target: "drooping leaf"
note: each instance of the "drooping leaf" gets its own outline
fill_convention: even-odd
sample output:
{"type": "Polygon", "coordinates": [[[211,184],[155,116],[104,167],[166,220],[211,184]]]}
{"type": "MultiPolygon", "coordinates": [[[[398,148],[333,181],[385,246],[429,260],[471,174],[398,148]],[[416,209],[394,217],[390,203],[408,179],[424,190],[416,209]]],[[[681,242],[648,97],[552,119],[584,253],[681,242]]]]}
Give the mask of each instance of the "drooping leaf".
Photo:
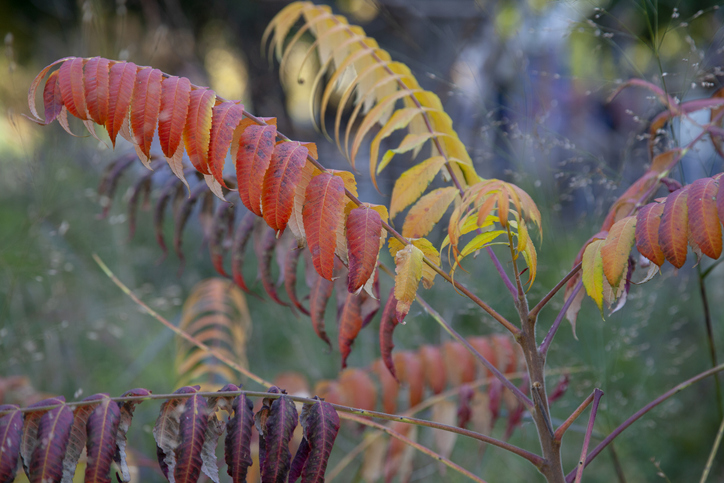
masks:
{"type": "Polygon", "coordinates": [[[87,423],[87,450],[88,460],[85,473],[85,483],[110,483],[111,479],[109,475],[111,465],[116,449],[117,435],[121,414],[118,404],[105,395],[99,395],[100,402],[90,414],[87,423]]]}
{"type": "Polygon", "coordinates": [[[245,128],[240,136],[239,145],[235,161],[239,194],[242,201],[247,208],[258,216],[262,216],[261,207],[263,181],[271,160],[275,145],[276,131],[276,125],[272,124],[265,125],[251,125],[245,128]]]}
{"type": "Polygon", "coordinates": [[[459,192],[456,187],[447,187],[437,189],[420,198],[409,211],[405,219],[402,229],[402,235],[407,238],[420,238],[428,235],[440,220],[454,199],[458,196],[459,192]]]}
{"type": "Polygon", "coordinates": [[[26,475],[30,478],[31,470],[30,472],[31,459],[34,452],[39,443],[38,434],[40,421],[45,412],[43,411],[31,411],[32,408],[63,404],[66,400],[61,396],[52,398],[44,399],[28,407],[28,411],[24,414],[22,434],[20,445],[20,454],[26,475]]]}
{"type": "Polygon", "coordinates": [[[227,465],[227,472],[232,478],[233,483],[241,483],[246,482],[248,469],[253,463],[251,455],[251,436],[252,426],[254,418],[252,401],[247,398],[245,394],[241,394],[234,399],[232,406],[234,413],[227,425],[227,433],[225,441],[225,461],[227,465]]]}
{"type": "Polygon", "coordinates": [[[665,260],[664,254],[659,244],[659,229],[661,218],[664,208],[664,204],[654,203],[649,203],[641,208],[637,214],[636,232],[635,233],[637,250],[645,257],[658,266],[661,266],[665,260]]]}
{"type": "Polygon", "coordinates": [[[311,448],[307,439],[303,436],[291,464],[288,480],[289,483],[295,483],[301,476],[308,459],[311,452],[311,448]]]}
{"type": "MultiPolygon", "coordinates": [[[[153,431],[154,438],[157,446],[157,454],[159,465],[165,476],[173,483],[174,483],[176,475],[177,456],[177,449],[182,442],[180,430],[181,416],[185,410],[186,398],[173,398],[165,400],[160,409],[160,414],[156,421],[153,431]]],[[[193,394],[199,390],[199,386],[190,387],[186,386],[178,389],[173,393],[178,394],[193,394]]]]}
{"type": "Polygon", "coordinates": [[[109,72],[109,88],[108,117],[106,123],[106,128],[114,147],[117,135],[122,130],[124,123],[128,124],[129,111],[136,78],[137,66],[131,62],[119,62],[112,65],[109,72]]]}
{"type": "Polygon", "coordinates": [[[328,403],[315,398],[317,402],[305,405],[300,418],[304,432],[304,436],[310,447],[310,452],[306,462],[303,467],[302,478],[302,483],[323,483],[327,465],[340,425],[339,417],[335,409],[328,403]]]}
{"type": "Polygon", "coordinates": [[[0,443],[0,481],[7,482],[12,482],[15,478],[20,450],[23,426],[23,413],[19,411],[19,407],[14,405],[0,405],[0,411],[9,411],[0,417],[0,443]]]}
{"type": "MultiPolygon", "coordinates": [[[[175,215],[175,220],[173,244],[175,252],[182,264],[185,262],[185,258],[182,247],[183,239],[183,231],[194,207],[199,198],[204,196],[209,192],[203,184],[199,183],[192,189],[188,198],[184,199],[179,210],[175,215]]],[[[203,213],[203,206],[200,212],[200,214],[203,213]]]]}
{"type": "Polygon", "coordinates": [[[269,167],[264,177],[262,196],[262,210],[264,219],[271,228],[278,232],[283,232],[289,220],[292,211],[296,184],[300,183],[302,171],[306,163],[308,149],[299,142],[283,142],[275,145],[269,167]]]}
{"type": "MultiPolygon", "coordinates": [[[[44,68],[41,71],[33,80],[28,90],[28,103],[29,109],[33,117],[28,117],[29,120],[38,123],[42,122],[41,118],[40,118],[36,108],[36,102],[35,98],[37,93],[37,90],[41,83],[52,67],[60,63],[63,63],[73,58],[71,57],[67,57],[55,61],[44,68]]],[[[46,119],[48,117],[46,111],[46,119]]],[[[57,75],[56,77],[56,83],[57,81],[57,75]]]]}
{"type": "Polygon", "coordinates": [[[194,483],[198,480],[203,462],[201,455],[208,423],[208,409],[206,400],[198,394],[194,395],[186,399],[183,411],[180,415],[180,422],[178,435],[180,440],[178,445],[175,449],[176,465],[174,471],[174,480],[179,483],[194,483]]]}
{"type": "Polygon", "coordinates": [[[346,362],[351,350],[352,345],[362,327],[362,319],[360,311],[360,296],[352,293],[347,293],[345,302],[339,316],[339,326],[338,339],[339,347],[342,359],[342,366],[343,370],[347,366],[346,362]]]}
{"type": "Polygon", "coordinates": [[[34,449],[30,461],[28,479],[32,482],[44,482],[59,483],[63,477],[63,462],[73,423],[73,412],[63,401],[61,405],[46,412],[40,417],[37,434],[37,445],[34,449]]]}
{"type": "Polygon", "coordinates": [[[303,252],[303,250],[299,248],[293,248],[288,250],[285,259],[284,284],[286,292],[290,300],[298,310],[309,317],[310,313],[299,300],[296,294],[297,268],[300,256],[303,252]]]}
{"type": "MultiPolygon", "coordinates": [[[[120,479],[124,482],[129,482],[131,478],[126,459],[126,450],[127,440],[126,435],[129,430],[135,408],[141,401],[127,401],[117,403],[120,411],[120,418],[115,439],[116,443],[116,450],[113,458],[118,465],[121,471],[120,479]]],[[[142,388],[136,388],[124,393],[121,397],[136,396],[147,396],[151,392],[142,388]]]]}
{"type": "Polygon", "coordinates": [[[397,380],[399,380],[396,373],[394,363],[392,357],[392,351],[394,347],[393,338],[393,333],[395,328],[398,324],[396,313],[397,301],[394,295],[395,288],[391,289],[383,311],[380,323],[380,328],[379,339],[381,355],[382,360],[392,376],[397,380]]]}
{"type": "Polygon", "coordinates": [[[118,158],[108,165],[99,183],[97,192],[101,199],[101,203],[104,207],[100,217],[102,219],[106,218],[110,210],[120,177],[134,162],[138,158],[134,153],[130,153],[118,158]]]}
{"type": "Polygon", "coordinates": [[[722,251],[722,244],[721,223],[717,214],[717,195],[719,188],[719,182],[712,178],[703,178],[695,181],[690,186],[687,202],[688,214],[688,228],[693,242],[701,249],[702,253],[713,259],[718,259],[722,251]]]}
{"type": "Polygon", "coordinates": [[[219,184],[226,187],[223,177],[223,170],[226,156],[231,145],[234,131],[241,121],[243,116],[244,106],[236,102],[230,101],[226,101],[217,105],[212,108],[212,122],[209,142],[208,159],[209,170],[219,184]]]}
{"type": "Polygon", "coordinates": [[[244,256],[246,245],[251,237],[256,219],[253,213],[246,213],[240,221],[235,232],[234,239],[232,245],[232,276],[235,283],[246,293],[251,293],[244,280],[242,271],[244,256]]]}
{"type": "Polygon", "coordinates": [[[209,249],[212,263],[217,273],[224,277],[228,277],[223,267],[223,260],[228,248],[228,239],[232,234],[235,215],[235,205],[227,203],[219,203],[214,213],[211,229],[211,235],[209,239],[209,249]]]}
{"type": "Polygon", "coordinates": [[[396,252],[395,259],[396,268],[395,287],[395,297],[397,300],[396,315],[399,322],[403,321],[409,310],[410,305],[415,298],[417,289],[422,276],[423,262],[423,252],[415,246],[411,244],[396,252]]]}
{"type": "Polygon", "coordinates": [[[337,227],[343,214],[343,201],[345,197],[343,178],[327,173],[322,173],[311,180],[306,191],[306,200],[303,210],[304,227],[314,266],[318,273],[327,280],[331,280],[333,275],[337,233],[337,227]]]}
{"type": "Polygon", "coordinates": [[[325,331],[324,316],[327,303],[332,294],[334,286],[333,282],[329,281],[318,275],[310,291],[310,309],[309,309],[314,330],[318,337],[328,344],[331,350],[331,343],[325,331]]]}
{"type": "Polygon", "coordinates": [[[634,239],[637,222],[637,216],[629,216],[618,221],[612,226],[606,239],[601,248],[601,254],[604,274],[612,287],[617,287],[628,265],[628,260],[630,252],[635,240],[634,239]]]}
{"type": "Polygon", "coordinates": [[[447,381],[453,387],[472,382],[476,377],[476,359],[460,342],[454,341],[446,341],[442,346],[441,353],[444,363],[447,381]]]}
{"type": "Polygon", "coordinates": [[[189,103],[186,121],[183,134],[184,142],[185,147],[190,160],[195,168],[204,175],[209,175],[211,174],[208,164],[208,158],[210,139],[210,133],[212,125],[212,111],[216,97],[215,91],[208,89],[193,89],[189,95],[189,103]]]}
{"type": "Polygon", "coordinates": [[[337,379],[339,390],[343,396],[343,400],[342,404],[361,409],[371,410],[375,410],[377,405],[377,389],[375,384],[365,370],[356,368],[348,368],[341,371],[337,379]]]}
{"type": "Polygon", "coordinates": [[[685,264],[688,247],[688,218],[687,199],[689,190],[687,186],[670,194],[666,199],[659,228],[659,243],[665,258],[677,268],[681,268],[685,264]]]}
{"type": "Polygon", "coordinates": [[[424,394],[424,371],[422,363],[417,354],[409,351],[398,352],[394,356],[394,364],[399,375],[400,382],[408,388],[408,400],[409,407],[414,407],[422,401],[424,394]]]}
{"type": "MultiPolygon", "coordinates": [[[[221,410],[225,410],[231,419],[233,415],[232,403],[235,396],[220,395],[206,397],[207,407],[207,427],[203,439],[203,445],[201,451],[201,457],[202,461],[201,470],[209,479],[215,483],[220,483],[218,463],[216,457],[218,441],[220,437],[227,428],[227,422],[216,414],[221,410]]],[[[233,384],[226,384],[217,392],[238,392],[240,388],[233,384]]]]}
{"type": "MultiPolygon", "coordinates": [[[[87,422],[91,414],[95,408],[97,404],[89,404],[76,407],[73,412],[73,423],[67,444],[63,460],[63,481],[72,481],[74,475],[76,471],[77,463],[82,451],[86,447],[87,437],[87,422]]],[[[86,398],[83,401],[93,401],[101,399],[103,395],[97,394],[86,398]]]]}
{"type": "Polygon", "coordinates": [[[603,299],[603,265],[601,255],[601,248],[605,241],[598,239],[591,242],[586,248],[583,255],[582,280],[588,294],[596,302],[601,312],[603,309],[602,305],[603,299]]]}
{"type": "Polygon", "coordinates": [[[346,228],[347,243],[349,250],[348,292],[355,293],[367,282],[375,268],[380,248],[380,240],[382,233],[382,221],[378,212],[368,207],[362,206],[352,210],[347,217],[346,228]]]}
{"type": "Polygon", "coordinates": [[[291,455],[288,447],[298,420],[298,416],[294,402],[287,395],[283,395],[271,403],[270,410],[264,427],[265,457],[261,465],[261,475],[262,483],[285,483],[290,469],[291,455]]]}
{"type": "Polygon", "coordinates": [[[153,217],[155,237],[158,244],[162,248],[163,257],[166,257],[168,251],[163,232],[163,223],[165,215],[166,207],[169,201],[178,194],[178,192],[182,187],[180,180],[176,178],[169,178],[163,186],[155,204],[153,217]]]}
{"type": "Polygon", "coordinates": [[[382,360],[376,360],[372,366],[372,370],[377,376],[380,383],[382,399],[382,407],[384,412],[390,414],[395,414],[397,409],[397,402],[399,390],[399,382],[390,374],[389,370],[385,365],[382,360]]]}
{"type": "Polygon", "coordinates": [[[416,201],[445,164],[445,158],[441,156],[435,156],[411,168],[402,174],[395,183],[390,203],[390,217],[393,218],[408,206],[416,201]]]}
{"type": "Polygon", "coordinates": [[[282,301],[279,297],[271,273],[271,264],[275,246],[278,241],[274,230],[267,228],[264,233],[259,245],[254,247],[257,249],[258,271],[261,278],[263,287],[269,296],[278,304],[284,306],[288,306],[288,304],[282,301]]]}
{"type": "Polygon", "coordinates": [[[50,74],[43,91],[44,115],[45,117],[44,124],[49,124],[59,116],[64,106],[60,87],[58,79],[58,71],[55,71],[50,74]]]}

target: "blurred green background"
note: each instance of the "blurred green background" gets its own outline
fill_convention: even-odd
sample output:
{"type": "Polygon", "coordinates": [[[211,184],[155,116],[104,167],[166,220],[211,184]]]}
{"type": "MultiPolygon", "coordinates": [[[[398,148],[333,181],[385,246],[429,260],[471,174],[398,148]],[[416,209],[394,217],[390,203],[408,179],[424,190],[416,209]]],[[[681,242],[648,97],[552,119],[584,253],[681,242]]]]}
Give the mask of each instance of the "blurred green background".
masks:
{"type": "MultiPolygon", "coordinates": [[[[198,221],[190,222],[183,239],[187,262],[181,274],[174,254],[159,262],[162,253],[154,240],[152,211],[140,211],[135,239],[128,241],[128,187],[144,171],[139,162],[122,179],[107,219],[99,219],[103,201],[94,190],[105,167],[129,146],[112,151],[92,138],[70,138],[57,124],[42,128],[27,121],[27,89],[36,73],[52,61],[70,55],[126,59],[210,86],[226,98],[241,99],[255,115],[279,117],[279,129],[293,139],[318,142],[321,161],[330,168],[348,169],[344,157],[311,126],[308,110],[308,83],[298,83],[292,68],[287,74],[291,90],[282,91],[277,66],[270,67],[260,52],[261,35],[269,20],[287,3],[279,1],[93,0],[5,0],[0,3],[0,33],[5,40],[0,66],[0,399],[29,398],[29,387],[46,394],[63,394],[69,401],[102,391],[116,396],[134,387],[145,387],[159,394],[176,389],[175,346],[172,333],[143,313],[106,278],[90,256],[96,252],[133,291],[168,319],[177,323],[183,302],[196,282],[214,275],[198,221]],[[11,376],[26,376],[29,386],[12,387],[11,376]]],[[[606,99],[621,80],[640,77],[660,85],[680,100],[705,97],[723,85],[724,14],[714,1],[604,1],[340,0],[330,5],[359,25],[395,58],[409,65],[423,86],[440,95],[480,174],[517,183],[531,194],[544,215],[544,237],[539,249],[539,277],[527,296],[536,302],[569,270],[581,244],[596,232],[612,201],[646,169],[646,124],[661,108],[646,90],[629,89],[610,104],[606,99]]],[[[554,417],[563,419],[597,386],[606,393],[595,425],[598,436],[607,434],[639,408],[680,381],[711,367],[695,259],[678,272],[668,265],[652,282],[632,288],[624,309],[602,320],[593,302],[584,300],[575,337],[567,324],[561,327],[547,361],[551,369],[572,370],[570,390],[553,406],[554,417]]],[[[584,472],[586,481],[698,481],[721,418],[714,381],[710,378],[667,401],[628,430],[584,472]]],[[[309,321],[270,301],[248,297],[254,327],[247,350],[250,369],[268,380],[285,371],[301,371],[310,383],[337,375],[340,359],[315,336],[309,321]]],[[[533,469],[500,450],[488,449],[481,457],[478,445],[459,439],[451,458],[489,481],[543,481],[533,469]]],[[[501,328],[440,280],[424,297],[464,335],[492,334],[501,328]]],[[[487,257],[470,260],[456,276],[506,317],[515,318],[515,310],[487,257]]],[[[142,470],[141,481],[161,481],[155,469],[151,431],[159,405],[141,404],[129,436],[142,470]]],[[[397,329],[394,343],[401,349],[449,340],[432,320],[414,303],[406,325],[397,329]]],[[[717,267],[706,280],[719,361],[724,360],[724,271],[717,267]]],[[[721,171],[721,159],[703,142],[685,158],[675,177],[685,182],[721,171]]],[[[376,320],[357,339],[348,364],[363,368],[379,355],[376,320]]],[[[684,144],[696,134],[696,126],[675,122],[657,149],[684,144]]],[[[582,422],[564,438],[564,468],[573,468],[580,451],[582,422]]],[[[436,463],[418,453],[411,481],[440,481],[436,463]]],[[[510,441],[535,451],[538,445],[533,424],[527,418],[510,441]]],[[[360,441],[358,432],[347,430],[340,435],[333,456],[333,464],[360,441]]],[[[373,189],[363,163],[359,169],[360,199],[386,203],[373,189]]],[[[400,161],[379,178],[381,191],[387,194],[406,164],[400,161]]],[[[562,303],[560,294],[540,316],[541,329],[547,331],[562,303]]],[[[724,482],[722,450],[708,481],[724,482]]],[[[255,257],[249,249],[245,271],[248,281],[255,280],[255,257]]],[[[338,480],[357,481],[359,457],[338,480]]],[[[329,307],[327,327],[335,341],[334,309],[329,307]]],[[[388,293],[392,281],[381,274],[381,293],[388,293]]],[[[434,433],[421,430],[420,441],[431,444],[434,433]]],[[[174,229],[168,215],[165,231],[169,243],[174,229]]],[[[497,437],[506,429],[501,422],[494,430],[497,437]]],[[[460,481],[450,471],[444,481],[460,481]]]]}

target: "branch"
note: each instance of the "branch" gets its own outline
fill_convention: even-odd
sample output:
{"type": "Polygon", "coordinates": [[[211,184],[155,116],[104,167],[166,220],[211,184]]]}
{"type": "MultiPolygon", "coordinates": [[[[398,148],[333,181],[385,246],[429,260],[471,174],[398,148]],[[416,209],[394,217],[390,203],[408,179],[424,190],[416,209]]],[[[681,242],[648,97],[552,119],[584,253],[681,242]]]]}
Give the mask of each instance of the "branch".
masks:
{"type": "Polygon", "coordinates": [[[589,419],[589,423],[585,435],[577,470],[575,483],[580,483],[582,479],[582,474],[587,458],[587,453],[592,431],[596,416],[600,399],[603,395],[603,393],[600,389],[596,388],[593,395],[594,396],[593,405],[589,419]]]}
{"type": "Polygon", "coordinates": [[[572,303],[583,286],[582,281],[579,281],[564,304],[555,320],[538,349],[540,353],[544,358],[565,314],[572,303]]]}
{"type": "MultiPolygon", "coordinates": [[[[516,296],[516,288],[505,271],[502,265],[492,249],[489,245],[486,250],[493,263],[501,278],[511,294],[515,298],[516,296]]],[[[477,231],[480,233],[480,230],[477,231]]]]}
{"type": "Polygon", "coordinates": [[[706,464],[699,483],[705,483],[713,466],[713,463],[723,436],[724,434],[724,419],[722,419],[716,437],[706,464]]]}
{"type": "Polygon", "coordinates": [[[534,307],[529,313],[529,318],[533,320],[537,317],[538,314],[542,309],[570,279],[576,275],[582,266],[582,262],[574,266],[568,274],[534,307]]]}
{"type": "MultiPolygon", "coordinates": [[[[595,447],[593,451],[588,456],[585,463],[585,467],[610,443],[620,434],[640,418],[652,409],[671,397],[697,382],[721,371],[724,370],[724,363],[701,373],[679,384],[670,390],[660,396],[642,408],[631,416],[595,447]]],[[[566,481],[569,483],[573,481],[574,472],[573,471],[566,476],[566,481]]]]}
{"type": "Polygon", "coordinates": [[[594,392],[585,399],[579,406],[563,423],[555,432],[554,436],[554,440],[560,443],[564,434],[567,430],[573,423],[578,417],[588,406],[593,401],[595,392],[594,392]]]}

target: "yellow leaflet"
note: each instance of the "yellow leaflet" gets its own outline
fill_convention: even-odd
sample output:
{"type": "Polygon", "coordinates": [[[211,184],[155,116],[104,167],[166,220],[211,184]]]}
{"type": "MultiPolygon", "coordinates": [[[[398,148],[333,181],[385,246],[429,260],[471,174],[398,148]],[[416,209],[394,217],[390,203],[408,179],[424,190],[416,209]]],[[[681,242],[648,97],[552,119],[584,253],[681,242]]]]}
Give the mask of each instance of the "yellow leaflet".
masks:
{"type": "MultiPolygon", "coordinates": [[[[384,139],[390,136],[396,130],[405,128],[416,117],[424,112],[425,108],[412,107],[395,111],[387,122],[375,136],[372,141],[370,147],[370,162],[376,165],[379,152],[380,143],[384,139]]],[[[377,175],[385,167],[381,165],[377,170],[377,175]]]]}
{"type": "Polygon", "coordinates": [[[434,133],[426,132],[428,133],[416,134],[409,134],[405,136],[398,148],[393,149],[386,152],[377,168],[376,173],[379,174],[389,163],[395,154],[401,154],[410,151],[423,144],[431,138],[441,135],[438,133],[434,133]]]}
{"type": "Polygon", "coordinates": [[[414,245],[410,244],[397,252],[395,256],[396,271],[395,284],[395,297],[398,301],[396,310],[399,321],[403,319],[407,313],[412,302],[415,298],[417,289],[422,276],[423,263],[423,252],[414,245]]]}
{"type": "Polygon", "coordinates": [[[530,288],[535,280],[537,272],[537,252],[533,243],[530,242],[526,244],[525,249],[521,252],[524,258],[529,269],[528,287],[530,288]]]}
{"type": "Polygon", "coordinates": [[[479,234],[472,239],[462,250],[458,259],[460,261],[467,256],[476,251],[479,250],[487,245],[500,235],[507,235],[507,231],[501,230],[497,230],[479,234]]]}
{"type": "Polygon", "coordinates": [[[408,237],[417,238],[425,236],[435,227],[449,207],[454,199],[459,199],[459,194],[456,187],[452,186],[434,190],[421,198],[409,211],[405,219],[402,229],[403,236],[408,237]]]}
{"type": "MultiPolygon", "coordinates": [[[[410,240],[412,244],[421,250],[425,256],[429,258],[435,265],[440,265],[440,255],[431,242],[424,238],[410,240]]],[[[423,263],[422,272],[422,279],[424,287],[428,289],[433,286],[436,273],[427,263],[423,263]]]]}
{"type": "Polygon", "coordinates": [[[390,205],[390,216],[393,218],[408,206],[417,200],[444,165],[446,161],[442,156],[437,156],[426,160],[404,172],[396,182],[393,190],[390,205]]]}
{"type": "Polygon", "coordinates": [[[602,315],[603,289],[603,266],[601,254],[601,250],[604,240],[597,239],[593,241],[587,246],[582,258],[582,280],[587,293],[597,304],[602,315]]]}

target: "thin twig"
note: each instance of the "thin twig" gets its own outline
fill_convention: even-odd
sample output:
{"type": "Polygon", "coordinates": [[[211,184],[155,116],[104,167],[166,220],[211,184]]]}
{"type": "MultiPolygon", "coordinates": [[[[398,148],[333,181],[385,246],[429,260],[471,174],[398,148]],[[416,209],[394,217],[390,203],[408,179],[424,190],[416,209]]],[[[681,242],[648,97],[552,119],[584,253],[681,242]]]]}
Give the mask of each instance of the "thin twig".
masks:
{"type": "Polygon", "coordinates": [[[713,445],[699,483],[705,483],[711,471],[715,457],[717,453],[724,434],[724,419],[722,419],[713,445]]]}
{"type": "Polygon", "coordinates": [[[578,273],[582,266],[581,261],[578,264],[574,266],[568,274],[540,301],[531,309],[528,316],[532,319],[536,318],[541,309],[545,306],[568,281],[578,273]]]}
{"type": "MultiPolygon", "coordinates": [[[[704,312],[704,319],[708,345],[711,361],[711,366],[714,367],[718,365],[712,325],[710,309],[708,301],[705,279],[702,272],[700,263],[697,267],[699,286],[701,299],[704,312]]],[[[724,420],[724,403],[722,397],[719,375],[714,377],[719,419],[724,420]]]]}
{"type": "Polygon", "coordinates": [[[600,400],[604,393],[600,389],[596,388],[593,393],[594,398],[588,425],[585,435],[577,470],[575,483],[580,483],[582,479],[582,475],[587,458],[587,453],[595,420],[600,400]]]}
{"type": "MultiPolygon", "coordinates": [[[[709,369],[679,384],[643,407],[631,416],[598,444],[591,452],[586,459],[585,467],[613,440],[636,421],[652,409],[671,397],[699,381],[724,370],[724,364],[721,364],[716,367],[709,369]]],[[[575,474],[575,469],[565,477],[568,483],[572,482],[575,474]]]]}
{"type": "Polygon", "coordinates": [[[544,357],[545,357],[552,341],[561,323],[564,316],[580,290],[582,289],[583,285],[582,281],[579,281],[564,304],[555,320],[538,349],[539,353],[544,357]]]}
{"type": "Polygon", "coordinates": [[[515,298],[516,296],[516,288],[510,279],[504,268],[495,254],[491,246],[487,246],[486,250],[493,263],[501,278],[511,294],[515,298]]]}
{"type": "Polygon", "coordinates": [[[561,442],[563,435],[578,417],[590,404],[594,398],[594,393],[591,393],[579,406],[561,425],[555,432],[554,437],[554,441],[561,442]]]}

